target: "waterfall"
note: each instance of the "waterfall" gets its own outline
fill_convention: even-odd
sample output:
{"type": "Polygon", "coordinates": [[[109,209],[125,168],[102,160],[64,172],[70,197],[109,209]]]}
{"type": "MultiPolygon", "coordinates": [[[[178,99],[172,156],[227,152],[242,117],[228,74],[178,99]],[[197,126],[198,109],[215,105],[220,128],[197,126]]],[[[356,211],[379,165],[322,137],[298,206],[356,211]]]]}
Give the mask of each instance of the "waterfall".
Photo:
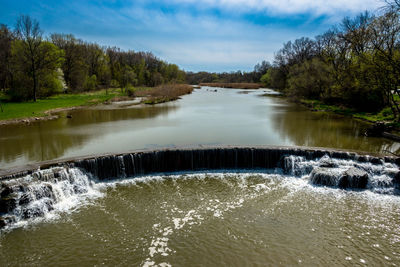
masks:
{"type": "Polygon", "coordinates": [[[0,177],[0,228],[23,221],[45,216],[54,210],[60,208],[61,203],[70,203],[73,198],[85,195],[93,191],[93,184],[100,180],[132,178],[145,175],[178,172],[190,172],[212,170],[220,170],[224,171],[245,169],[258,170],[271,170],[278,174],[305,179],[312,185],[354,190],[369,190],[376,193],[391,194],[399,194],[400,188],[400,182],[399,159],[389,157],[381,158],[366,156],[362,156],[352,153],[312,149],[286,148],[221,147],[216,148],[204,148],[146,151],[116,155],[100,156],[74,161],[69,161],[43,165],[41,170],[28,170],[18,173],[12,173],[7,176],[0,177]]]}
{"type": "Polygon", "coordinates": [[[56,206],[63,202],[70,202],[72,197],[87,193],[91,188],[92,181],[90,178],[90,174],[86,174],[81,170],[77,168],[57,167],[38,171],[32,174],[16,179],[3,181],[1,185],[0,214],[0,227],[30,219],[44,216],[56,208],[56,206]]]}

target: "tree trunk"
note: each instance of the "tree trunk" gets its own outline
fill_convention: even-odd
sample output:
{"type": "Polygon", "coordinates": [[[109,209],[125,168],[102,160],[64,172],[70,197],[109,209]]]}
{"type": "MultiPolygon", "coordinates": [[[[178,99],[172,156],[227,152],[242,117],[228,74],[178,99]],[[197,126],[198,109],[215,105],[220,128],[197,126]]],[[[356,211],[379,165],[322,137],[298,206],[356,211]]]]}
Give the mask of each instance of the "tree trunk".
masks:
{"type": "Polygon", "coordinates": [[[33,99],[35,103],[37,99],[36,97],[37,91],[37,83],[36,72],[37,71],[33,70],[33,99]]]}

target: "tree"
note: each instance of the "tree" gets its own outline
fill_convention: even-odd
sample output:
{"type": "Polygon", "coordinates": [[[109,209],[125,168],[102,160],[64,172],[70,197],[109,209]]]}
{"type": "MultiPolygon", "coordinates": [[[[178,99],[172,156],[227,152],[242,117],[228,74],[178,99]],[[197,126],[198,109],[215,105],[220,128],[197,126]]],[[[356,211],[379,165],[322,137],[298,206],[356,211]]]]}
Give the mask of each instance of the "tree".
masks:
{"type": "Polygon", "coordinates": [[[394,95],[400,96],[398,91],[398,87],[400,84],[400,17],[399,13],[391,10],[375,20],[371,25],[373,53],[370,61],[375,67],[374,71],[377,79],[375,79],[384,92],[388,103],[392,109],[394,115],[400,119],[400,109],[394,95]]]}
{"type": "Polygon", "coordinates": [[[11,50],[11,46],[13,39],[13,35],[6,25],[0,25],[0,63],[1,61],[0,68],[0,89],[4,91],[7,87],[12,75],[10,68],[11,50]]]}
{"type": "Polygon", "coordinates": [[[19,47],[21,51],[17,51],[23,53],[22,59],[23,57],[23,63],[29,66],[28,71],[32,79],[33,99],[35,102],[37,98],[38,82],[38,72],[40,69],[39,63],[44,55],[40,50],[40,46],[42,43],[42,31],[39,26],[39,24],[36,20],[32,20],[29,16],[23,15],[17,19],[16,28],[16,34],[18,38],[21,42],[19,47]]]}
{"type": "Polygon", "coordinates": [[[271,73],[270,68],[260,79],[260,80],[266,87],[270,87],[271,85],[271,73]]]}
{"type": "Polygon", "coordinates": [[[135,86],[137,83],[136,74],[132,69],[132,68],[128,66],[124,66],[122,70],[121,78],[119,82],[119,83],[121,86],[121,88],[122,92],[125,87],[126,90],[128,86],[135,86]]]}
{"type": "Polygon", "coordinates": [[[34,58],[35,72],[34,76],[32,72],[32,64],[28,64],[31,62],[30,54],[26,52],[26,46],[24,42],[20,40],[15,40],[12,45],[12,60],[13,82],[13,87],[8,91],[15,100],[25,100],[32,99],[36,101],[37,97],[48,96],[56,92],[60,92],[62,88],[58,70],[62,63],[64,53],[53,44],[45,41],[41,43],[37,49],[37,53],[34,58]],[[32,85],[34,80],[36,80],[35,90],[32,90],[32,85]]]}
{"type": "Polygon", "coordinates": [[[52,34],[51,37],[52,43],[64,51],[64,60],[62,66],[61,66],[66,84],[69,89],[74,91],[77,90],[82,90],[87,76],[88,68],[85,62],[85,50],[84,45],[82,41],[77,39],[72,35],[58,34],[52,34]]]}
{"type": "Polygon", "coordinates": [[[23,15],[18,18],[15,31],[17,38],[12,45],[12,61],[14,77],[13,87],[11,93],[15,98],[26,99],[30,98],[36,101],[39,94],[46,95],[50,94],[59,88],[60,82],[57,82],[58,76],[57,70],[61,65],[63,58],[63,52],[51,43],[43,40],[42,36],[42,32],[37,21],[32,19],[28,16],[23,15]],[[45,91],[40,92],[41,85],[45,91]]]}

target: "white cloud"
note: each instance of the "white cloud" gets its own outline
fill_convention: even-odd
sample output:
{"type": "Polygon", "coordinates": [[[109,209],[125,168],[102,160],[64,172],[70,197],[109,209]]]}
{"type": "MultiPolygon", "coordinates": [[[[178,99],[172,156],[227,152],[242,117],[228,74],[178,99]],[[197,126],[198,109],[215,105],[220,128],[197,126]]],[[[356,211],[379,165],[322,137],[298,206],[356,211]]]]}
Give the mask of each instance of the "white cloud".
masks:
{"type": "Polygon", "coordinates": [[[281,48],[283,43],[303,36],[312,37],[323,32],[338,22],[345,16],[360,12],[366,9],[373,10],[382,4],[381,0],[338,0],[334,1],[306,0],[164,0],[162,6],[167,6],[171,9],[167,11],[160,7],[160,0],[130,0],[130,3],[117,10],[102,6],[98,7],[89,6],[85,9],[75,8],[81,12],[80,17],[85,18],[85,28],[80,22],[73,31],[85,40],[96,41],[106,45],[114,45],[126,49],[133,49],[137,51],[151,51],[160,58],[179,65],[187,70],[231,71],[240,69],[245,70],[251,70],[255,64],[263,60],[273,60],[273,53],[281,48]],[[240,14],[256,14],[261,15],[261,24],[254,23],[249,17],[240,14]],[[216,8],[223,12],[212,12],[216,8]],[[318,15],[326,15],[321,20],[318,15]],[[306,12],[305,16],[296,16],[306,12]]]}
{"type": "Polygon", "coordinates": [[[383,5],[383,0],[172,0],[171,2],[177,3],[192,4],[201,7],[209,6],[219,8],[225,8],[235,10],[248,10],[263,11],[274,14],[296,14],[310,12],[319,15],[331,15],[343,13],[355,13],[366,10],[375,10],[383,5]]]}

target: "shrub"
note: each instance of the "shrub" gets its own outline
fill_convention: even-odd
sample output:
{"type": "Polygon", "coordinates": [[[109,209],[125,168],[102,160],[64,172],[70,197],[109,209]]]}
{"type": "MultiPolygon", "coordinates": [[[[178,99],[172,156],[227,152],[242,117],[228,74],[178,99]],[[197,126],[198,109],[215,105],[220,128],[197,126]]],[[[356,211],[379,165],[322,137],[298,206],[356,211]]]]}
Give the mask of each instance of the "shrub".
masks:
{"type": "Polygon", "coordinates": [[[84,90],[88,91],[95,90],[97,85],[97,79],[96,75],[92,75],[91,77],[87,76],[84,84],[84,90]]]}

